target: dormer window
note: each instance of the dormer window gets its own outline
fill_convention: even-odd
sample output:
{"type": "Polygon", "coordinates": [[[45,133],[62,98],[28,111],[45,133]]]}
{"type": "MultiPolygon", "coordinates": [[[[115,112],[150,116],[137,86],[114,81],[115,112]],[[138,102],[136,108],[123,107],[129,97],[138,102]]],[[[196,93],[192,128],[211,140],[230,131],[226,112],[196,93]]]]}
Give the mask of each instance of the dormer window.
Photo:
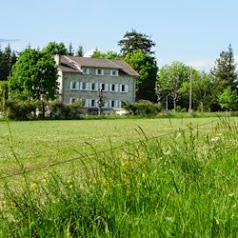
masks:
{"type": "Polygon", "coordinates": [[[118,70],[111,70],[110,73],[111,76],[118,76],[118,70]]]}
{"type": "Polygon", "coordinates": [[[104,73],[103,69],[96,69],[96,75],[103,75],[104,73]]]}

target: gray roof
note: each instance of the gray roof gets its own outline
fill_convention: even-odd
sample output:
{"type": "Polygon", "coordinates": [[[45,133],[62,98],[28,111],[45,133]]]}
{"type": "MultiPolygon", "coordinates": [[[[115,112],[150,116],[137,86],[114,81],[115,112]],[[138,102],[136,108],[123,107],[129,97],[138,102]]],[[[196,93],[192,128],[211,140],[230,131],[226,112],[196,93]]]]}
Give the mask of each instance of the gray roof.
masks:
{"type": "Polygon", "coordinates": [[[124,61],[122,60],[110,59],[99,59],[95,58],[85,57],[67,56],[63,55],[61,56],[60,57],[60,62],[61,62],[59,66],[62,71],[65,72],[81,72],[80,68],[86,67],[93,68],[101,68],[114,69],[118,69],[121,73],[136,77],[140,75],[128,64],[124,61]]]}

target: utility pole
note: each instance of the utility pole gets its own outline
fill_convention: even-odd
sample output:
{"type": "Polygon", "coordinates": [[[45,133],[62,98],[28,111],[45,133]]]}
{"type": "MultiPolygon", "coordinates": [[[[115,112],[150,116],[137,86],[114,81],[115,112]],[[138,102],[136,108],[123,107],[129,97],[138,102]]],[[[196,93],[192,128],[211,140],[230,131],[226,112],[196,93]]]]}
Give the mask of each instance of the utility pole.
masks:
{"type": "Polygon", "coordinates": [[[190,72],[190,79],[189,94],[189,108],[188,110],[191,114],[192,110],[192,75],[190,72]]]}

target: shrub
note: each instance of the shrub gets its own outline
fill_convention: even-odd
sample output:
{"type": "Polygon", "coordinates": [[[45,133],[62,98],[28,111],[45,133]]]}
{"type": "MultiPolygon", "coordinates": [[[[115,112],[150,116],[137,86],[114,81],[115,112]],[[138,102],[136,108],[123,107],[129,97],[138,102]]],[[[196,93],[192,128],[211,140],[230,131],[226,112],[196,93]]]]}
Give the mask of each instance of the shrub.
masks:
{"type": "Polygon", "coordinates": [[[37,105],[36,101],[30,100],[26,100],[24,101],[16,100],[9,99],[5,101],[5,116],[10,119],[21,120],[25,120],[32,119],[34,116],[34,112],[36,111],[37,105]]]}
{"type": "Polygon", "coordinates": [[[135,103],[130,103],[124,102],[123,104],[123,108],[127,110],[130,113],[128,114],[137,115],[157,115],[160,111],[161,113],[161,105],[152,103],[152,102],[144,100],[141,100],[135,103]]]}

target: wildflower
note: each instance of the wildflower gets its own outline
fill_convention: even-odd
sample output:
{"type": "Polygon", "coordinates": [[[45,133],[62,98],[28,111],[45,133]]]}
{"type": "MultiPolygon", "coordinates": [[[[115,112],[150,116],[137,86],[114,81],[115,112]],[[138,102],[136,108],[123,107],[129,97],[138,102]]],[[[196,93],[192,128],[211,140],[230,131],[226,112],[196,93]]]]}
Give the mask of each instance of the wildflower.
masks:
{"type": "Polygon", "coordinates": [[[220,140],[220,137],[216,136],[216,137],[211,138],[211,142],[216,142],[220,140]]]}
{"type": "Polygon", "coordinates": [[[35,183],[31,183],[30,188],[31,186],[32,191],[33,190],[37,188],[37,184],[35,183]]]}

